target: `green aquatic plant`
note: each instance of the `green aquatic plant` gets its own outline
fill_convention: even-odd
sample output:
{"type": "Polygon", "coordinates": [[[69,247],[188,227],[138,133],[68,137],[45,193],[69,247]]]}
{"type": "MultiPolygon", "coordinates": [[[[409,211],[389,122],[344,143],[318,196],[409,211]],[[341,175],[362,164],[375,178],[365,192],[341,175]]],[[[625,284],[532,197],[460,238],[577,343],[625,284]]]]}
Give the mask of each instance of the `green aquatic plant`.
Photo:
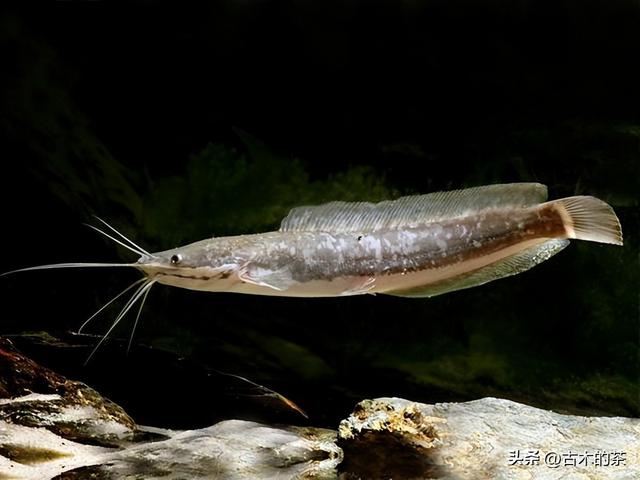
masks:
{"type": "Polygon", "coordinates": [[[276,155],[247,134],[243,134],[244,149],[215,144],[210,144],[189,159],[183,173],[154,181],[145,203],[145,214],[141,226],[145,238],[153,239],[154,244],[168,247],[210,236],[219,236],[248,233],[273,229],[290,209],[301,204],[319,203],[339,198],[345,200],[380,200],[391,196],[395,193],[386,184],[385,179],[370,168],[360,166],[347,169],[322,179],[311,179],[302,162],[298,159],[276,155]]]}

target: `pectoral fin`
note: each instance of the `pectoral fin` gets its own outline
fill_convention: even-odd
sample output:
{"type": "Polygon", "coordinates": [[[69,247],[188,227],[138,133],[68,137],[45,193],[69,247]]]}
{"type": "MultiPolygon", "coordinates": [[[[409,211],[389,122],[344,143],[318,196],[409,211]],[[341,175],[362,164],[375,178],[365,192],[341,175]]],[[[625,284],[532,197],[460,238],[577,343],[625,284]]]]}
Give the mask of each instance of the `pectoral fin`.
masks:
{"type": "Polygon", "coordinates": [[[295,283],[288,268],[283,268],[275,270],[267,269],[254,266],[248,265],[241,268],[238,274],[238,277],[240,281],[251,284],[265,287],[280,291],[286,290],[295,283]]]}
{"type": "Polygon", "coordinates": [[[497,279],[521,273],[546,260],[557,253],[568,245],[570,241],[563,239],[553,239],[476,270],[431,284],[415,287],[410,289],[382,292],[389,295],[418,298],[423,297],[430,297],[483,284],[497,279]]]}
{"type": "Polygon", "coordinates": [[[347,296],[364,294],[369,293],[375,288],[375,277],[364,277],[359,279],[354,283],[353,287],[348,289],[341,293],[341,296],[347,296]]]}

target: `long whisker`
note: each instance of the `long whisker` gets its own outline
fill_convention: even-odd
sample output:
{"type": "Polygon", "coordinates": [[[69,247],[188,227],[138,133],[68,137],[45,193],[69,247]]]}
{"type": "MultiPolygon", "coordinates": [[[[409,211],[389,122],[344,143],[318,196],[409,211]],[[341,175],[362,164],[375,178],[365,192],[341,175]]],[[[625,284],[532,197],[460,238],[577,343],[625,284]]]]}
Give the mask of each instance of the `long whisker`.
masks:
{"type": "Polygon", "coordinates": [[[101,218],[95,215],[94,214],[94,218],[95,218],[106,226],[134,247],[138,249],[140,251],[149,256],[153,256],[151,254],[141,247],[135,243],[130,239],[116,229],[101,218]]]}
{"type": "Polygon", "coordinates": [[[0,272],[0,276],[3,276],[15,273],[28,271],[52,269],[71,268],[82,268],[86,267],[90,268],[99,267],[136,267],[139,265],[136,263],[126,263],[122,264],[112,263],[59,263],[57,264],[52,264],[23,268],[1,273],[0,272]]]}
{"type": "Polygon", "coordinates": [[[91,352],[85,362],[85,366],[95,353],[99,347],[106,339],[116,326],[124,315],[131,307],[140,294],[147,285],[146,283],[139,286],[137,290],[134,293],[127,301],[117,316],[115,320],[105,334],[91,352]]]}
{"type": "Polygon", "coordinates": [[[92,225],[85,223],[84,224],[84,225],[98,232],[103,235],[127,249],[137,254],[142,255],[149,255],[144,252],[134,248],[126,244],[110,235],[98,228],[92,225]]]}
{"type": "Polygon", "coordinates": [[[131,308],[139,299],[156,281],[152,280],[144,284],[139,287],[125,306],[115,320],[112,325],[94,348],[86,360],[85,364],[86,366],[93,356],[102,344],[104,342],[126,314],[131,308]]]}
{"type": "Polygon", "coordinates": [[[300,407],[295,403],[283,395],[269,388],[259,384],[242,376],[217,370],[214,370],[219,374],[236,378],[249,384],[257,388],[258,390],[264,392],[258,396],[270,396],[274,397],[283,403],[290,408],[296,411],[301,414],[305,418],[309,418],[308,414],[300,407]]]}
{"type": "Polygon", "coordinates": [[[139,307],[133,327],[130,336],[127,348],[127,354],[129,353],[137,326],[139,320],[145,303],[148,295],[151,289],[151,285],[149,285],[149,288],[145,292],[139,307]]]}
{"type": "Polygon", "coordinates": [[[130,285],[115,296],[104,305],[98,310],[94,313],[81,325],[77,331],[78,334],[82,333],[82,331],[87,324],[100,313],[115,301],[127,292],[133,288],[141,283],[146,281],[147,279],[145,276],[130,285]]]}

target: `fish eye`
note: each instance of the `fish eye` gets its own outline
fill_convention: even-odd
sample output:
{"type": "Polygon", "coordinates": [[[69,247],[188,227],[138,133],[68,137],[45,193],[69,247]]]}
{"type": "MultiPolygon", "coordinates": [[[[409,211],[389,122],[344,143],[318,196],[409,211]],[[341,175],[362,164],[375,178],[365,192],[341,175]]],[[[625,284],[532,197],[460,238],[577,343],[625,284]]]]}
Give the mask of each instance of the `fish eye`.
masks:
{"type": "Polygon", "coordinates": [[[178,254],[175,254],[171,256],[170,261],[171,264],[174,265],[178,264],[182,259],[182,256],[178,254]]]}

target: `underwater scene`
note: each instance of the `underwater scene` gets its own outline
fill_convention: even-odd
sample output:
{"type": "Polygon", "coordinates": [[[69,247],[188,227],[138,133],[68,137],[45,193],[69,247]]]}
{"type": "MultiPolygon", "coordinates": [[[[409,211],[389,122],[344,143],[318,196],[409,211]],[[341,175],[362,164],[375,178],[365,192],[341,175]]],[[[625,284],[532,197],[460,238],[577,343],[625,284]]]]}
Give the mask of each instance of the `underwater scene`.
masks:
{"type": "MultiPolygon", "coordinates": [[[[640,118],[639,92],[640,7],[636,1],[368,1],[331,2],[222,0],[188,6],[165,2],[45,2],[39,6],[4,6],[0,17],[1,87],[0,131],[2,242],[0,273],[58,263],[130,264],[151,252],[169,252],[160,271],[205,258],[177,248],[197,241],[277,231],[293,208],[337,201],[374,203],[416,195],[502,184],[542,184],[548,188],[548,201],[590,195],[610,205],[620,222],[623,245],[578,240],[530,270],[464,289],[446,289],[434,296],[387,295],[375,290],[377,273],[364,273],[335,295],[285,295],[290,285],[308,277],[285,277],[287,262],[310,262],[288,242],[286,261],[269,250],[256,271],[216,271],[221,281],[234,274],[256,290],[200,291],[156,281],[128,304],[141,282],[84,322],[144,274],[136,268],[67,268],[17,272],[0,276],[3,311],[0,334],[0,420],[10,426],[0,437],[0,478],[505,478],[518,467],[539,479],[600,468],[597,478],[631,478],[640,471],[640,270],[639,266],[640,118]],[[589,416],[602,423],[602,444],[580,440],[572,450],[607,453],[611,469],[585,457],[583,465],[552,465],[544,446],[535,446],[533,426],[520,437],[492,426],[505,441],[498,470],[457,452],[446,462],[420,450],[441,449],[452,433],[434,433],[415,417],[439,417],[438,405],[494,407],[486,399],[510,401],[508,409],[554,412],[560,422],[589,416]],[[157,445],[174,434],[227,425],[229,420],[250,422],[253,429],[287,425],[287,434],[330,445],[301,455],[300,470],[292,470],[297,449],[281,462],[249,473],[218,463],[166,472],[151,453],[110,458],[111,471],[95,460],[61,468],[74,455],[124,455],[130,442],[157,445]],[[22,449],[20,428],[40,426],[52,397],[37,397],[37,413],[7,407],[13,399],[35,394],[99,398],[100,409],[121,423],[99,438],[75,432],[67,420],[50,431],[84,446],[59,454],[54,440],[34,440],[22,449]],[[392,444],[374,435],[395,424],[387,418],[353,444],[348,440],[366,427],[352,423],[375,412],[397,412],[412,425],[395,431],[392,444]],[[446,470],[464,457],[472,465],[446,470]],[[410,429],[409,455],[401,446],[410,429]],[[623,441],[606,435],[626,431],[623,441]],[[115,433],[125,423],[128,437],[115,433]]],[[[363,215],[310,210],[298,215],[326,215],[318,228],[301,227],[290,218],[291,231],[345,233],[358,245],[377,246],[363,215]]],[[[398,228],[405,228],[400,207],[379,214],[398,228]]],[[[313,277],[337,288],[336,272],[313,277]]],[[[479,194],[464,205],[479,210],[487,198],[479,194]]],[[[433,218],[455,218],[444,202],[433,218]]],[[[322,242],[312,235],[304,243],[312,250],[322,242]]]]}

